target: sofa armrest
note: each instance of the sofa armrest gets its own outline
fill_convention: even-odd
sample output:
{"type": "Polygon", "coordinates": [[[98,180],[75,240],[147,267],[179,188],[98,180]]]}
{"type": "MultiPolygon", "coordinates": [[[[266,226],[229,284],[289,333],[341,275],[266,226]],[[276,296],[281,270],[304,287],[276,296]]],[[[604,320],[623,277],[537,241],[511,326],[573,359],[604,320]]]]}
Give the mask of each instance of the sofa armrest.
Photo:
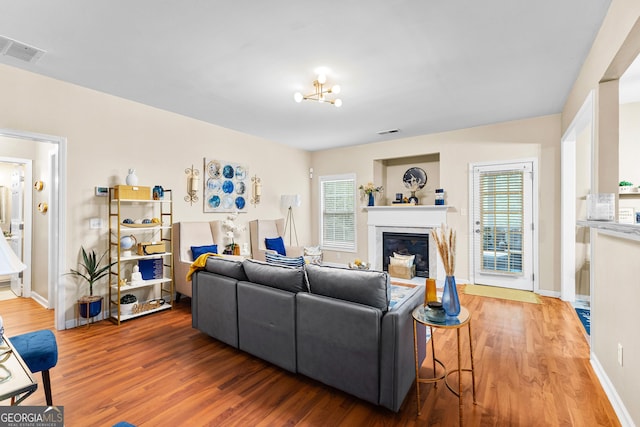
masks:
{"type": "MultiPolygon", "coordinates": [[[[412,294],[385,314],[382,319],[381,350],[380,401],[380,405],[397,412],[400,408],[407,394],[415,381],[415,366],[413,324],[412,312],[415,308],[424,304],[425,290],[423,286],[417,286],[412,294]]],[[[422,324],[417,324],[418,352],[419,365],[426,358],[426,327],[422,324]]]]}
{"type": "Polygon", "coordinates": [[[301,292],[296,295],[297,309],[296,313],[297,361],[298,372],[323,383],[339,389],[375,404],[379,402],[380,348],[380,321],[382,314],[379,309],[328,297],[301,292]]]}

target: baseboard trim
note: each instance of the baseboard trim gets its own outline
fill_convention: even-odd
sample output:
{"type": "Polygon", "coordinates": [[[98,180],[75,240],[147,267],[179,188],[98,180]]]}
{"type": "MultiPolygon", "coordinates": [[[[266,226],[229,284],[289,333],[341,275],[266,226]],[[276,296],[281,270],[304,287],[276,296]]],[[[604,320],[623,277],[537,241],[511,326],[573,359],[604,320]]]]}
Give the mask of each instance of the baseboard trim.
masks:
{"type": "Polygon", "coordinates": [[[538,293],[536,294],[547,297],[560,298],[560,293],[561,292],[538,289],[537,292],[535,290],[534,293],[538,293]]]}
{"type": "Polygon", "coordinates": [[[32,291],[30,297],[45,308],[50,309],[49,303],[48,300],[37,293],[32,291]]]}
{"type": "Polygon", "coordinates": [[[636,426],[632,419],[623,402],[599,361],[593,351],[590,352],[590,361],[595,373],[598,378],[616,413],[622,426],[629,427],[634,427],[636,426]]]}

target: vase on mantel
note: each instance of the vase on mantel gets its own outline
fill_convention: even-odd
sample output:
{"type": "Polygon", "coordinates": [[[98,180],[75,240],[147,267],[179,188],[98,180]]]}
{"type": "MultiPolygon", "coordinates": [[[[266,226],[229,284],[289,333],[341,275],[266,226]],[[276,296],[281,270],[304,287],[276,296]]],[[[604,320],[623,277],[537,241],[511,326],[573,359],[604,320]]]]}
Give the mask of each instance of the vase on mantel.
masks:
{"type": "Polygon", "coordinates": [[[368,194],[368,206],[374,206],[374,194],[373,192],[368,194]]]}
{"type": "Polygon", "coordinates": [[[449,317],[457,317],[460,312],[460,303],[455,280],[455,276],[446,276],[445,280],[443,293],[442,298],[442,306],[448,318],[449,317]]]}

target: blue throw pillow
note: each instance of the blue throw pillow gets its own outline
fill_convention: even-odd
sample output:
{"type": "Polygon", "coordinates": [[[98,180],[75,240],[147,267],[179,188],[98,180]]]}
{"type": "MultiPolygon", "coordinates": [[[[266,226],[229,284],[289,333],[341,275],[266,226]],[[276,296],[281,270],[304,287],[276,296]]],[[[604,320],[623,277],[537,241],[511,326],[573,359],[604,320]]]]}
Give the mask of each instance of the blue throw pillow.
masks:
{"type": "Polygon", "coordinates": [[[217,245],[206,245],[204,246],[191,246],[191,250],[193,258],[193,262],[194,261],[201,255],[205,253],[213,253],[218,254],[217,245]]]}
{"type": "Polygon", "coordinates": [[[279,254],[285,256],[286,256],[286,252],[284,244],[282,237],[279,237],[275,238],[265,238],[265,243],[266,249],[273,250],[274,250],[279,254]]]}

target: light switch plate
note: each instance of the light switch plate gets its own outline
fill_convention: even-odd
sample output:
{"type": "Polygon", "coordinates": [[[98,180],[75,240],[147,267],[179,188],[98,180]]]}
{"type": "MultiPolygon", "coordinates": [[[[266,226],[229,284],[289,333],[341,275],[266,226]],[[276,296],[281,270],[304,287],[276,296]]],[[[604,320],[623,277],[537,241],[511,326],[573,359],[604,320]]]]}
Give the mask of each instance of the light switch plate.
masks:
{"type": "Polygon", "coordinates": [[[95,189],[95,195],[98,196],[104,197],[108,196],[109,192],[109,188],[107,187],[96,186],[95,189]]]}

